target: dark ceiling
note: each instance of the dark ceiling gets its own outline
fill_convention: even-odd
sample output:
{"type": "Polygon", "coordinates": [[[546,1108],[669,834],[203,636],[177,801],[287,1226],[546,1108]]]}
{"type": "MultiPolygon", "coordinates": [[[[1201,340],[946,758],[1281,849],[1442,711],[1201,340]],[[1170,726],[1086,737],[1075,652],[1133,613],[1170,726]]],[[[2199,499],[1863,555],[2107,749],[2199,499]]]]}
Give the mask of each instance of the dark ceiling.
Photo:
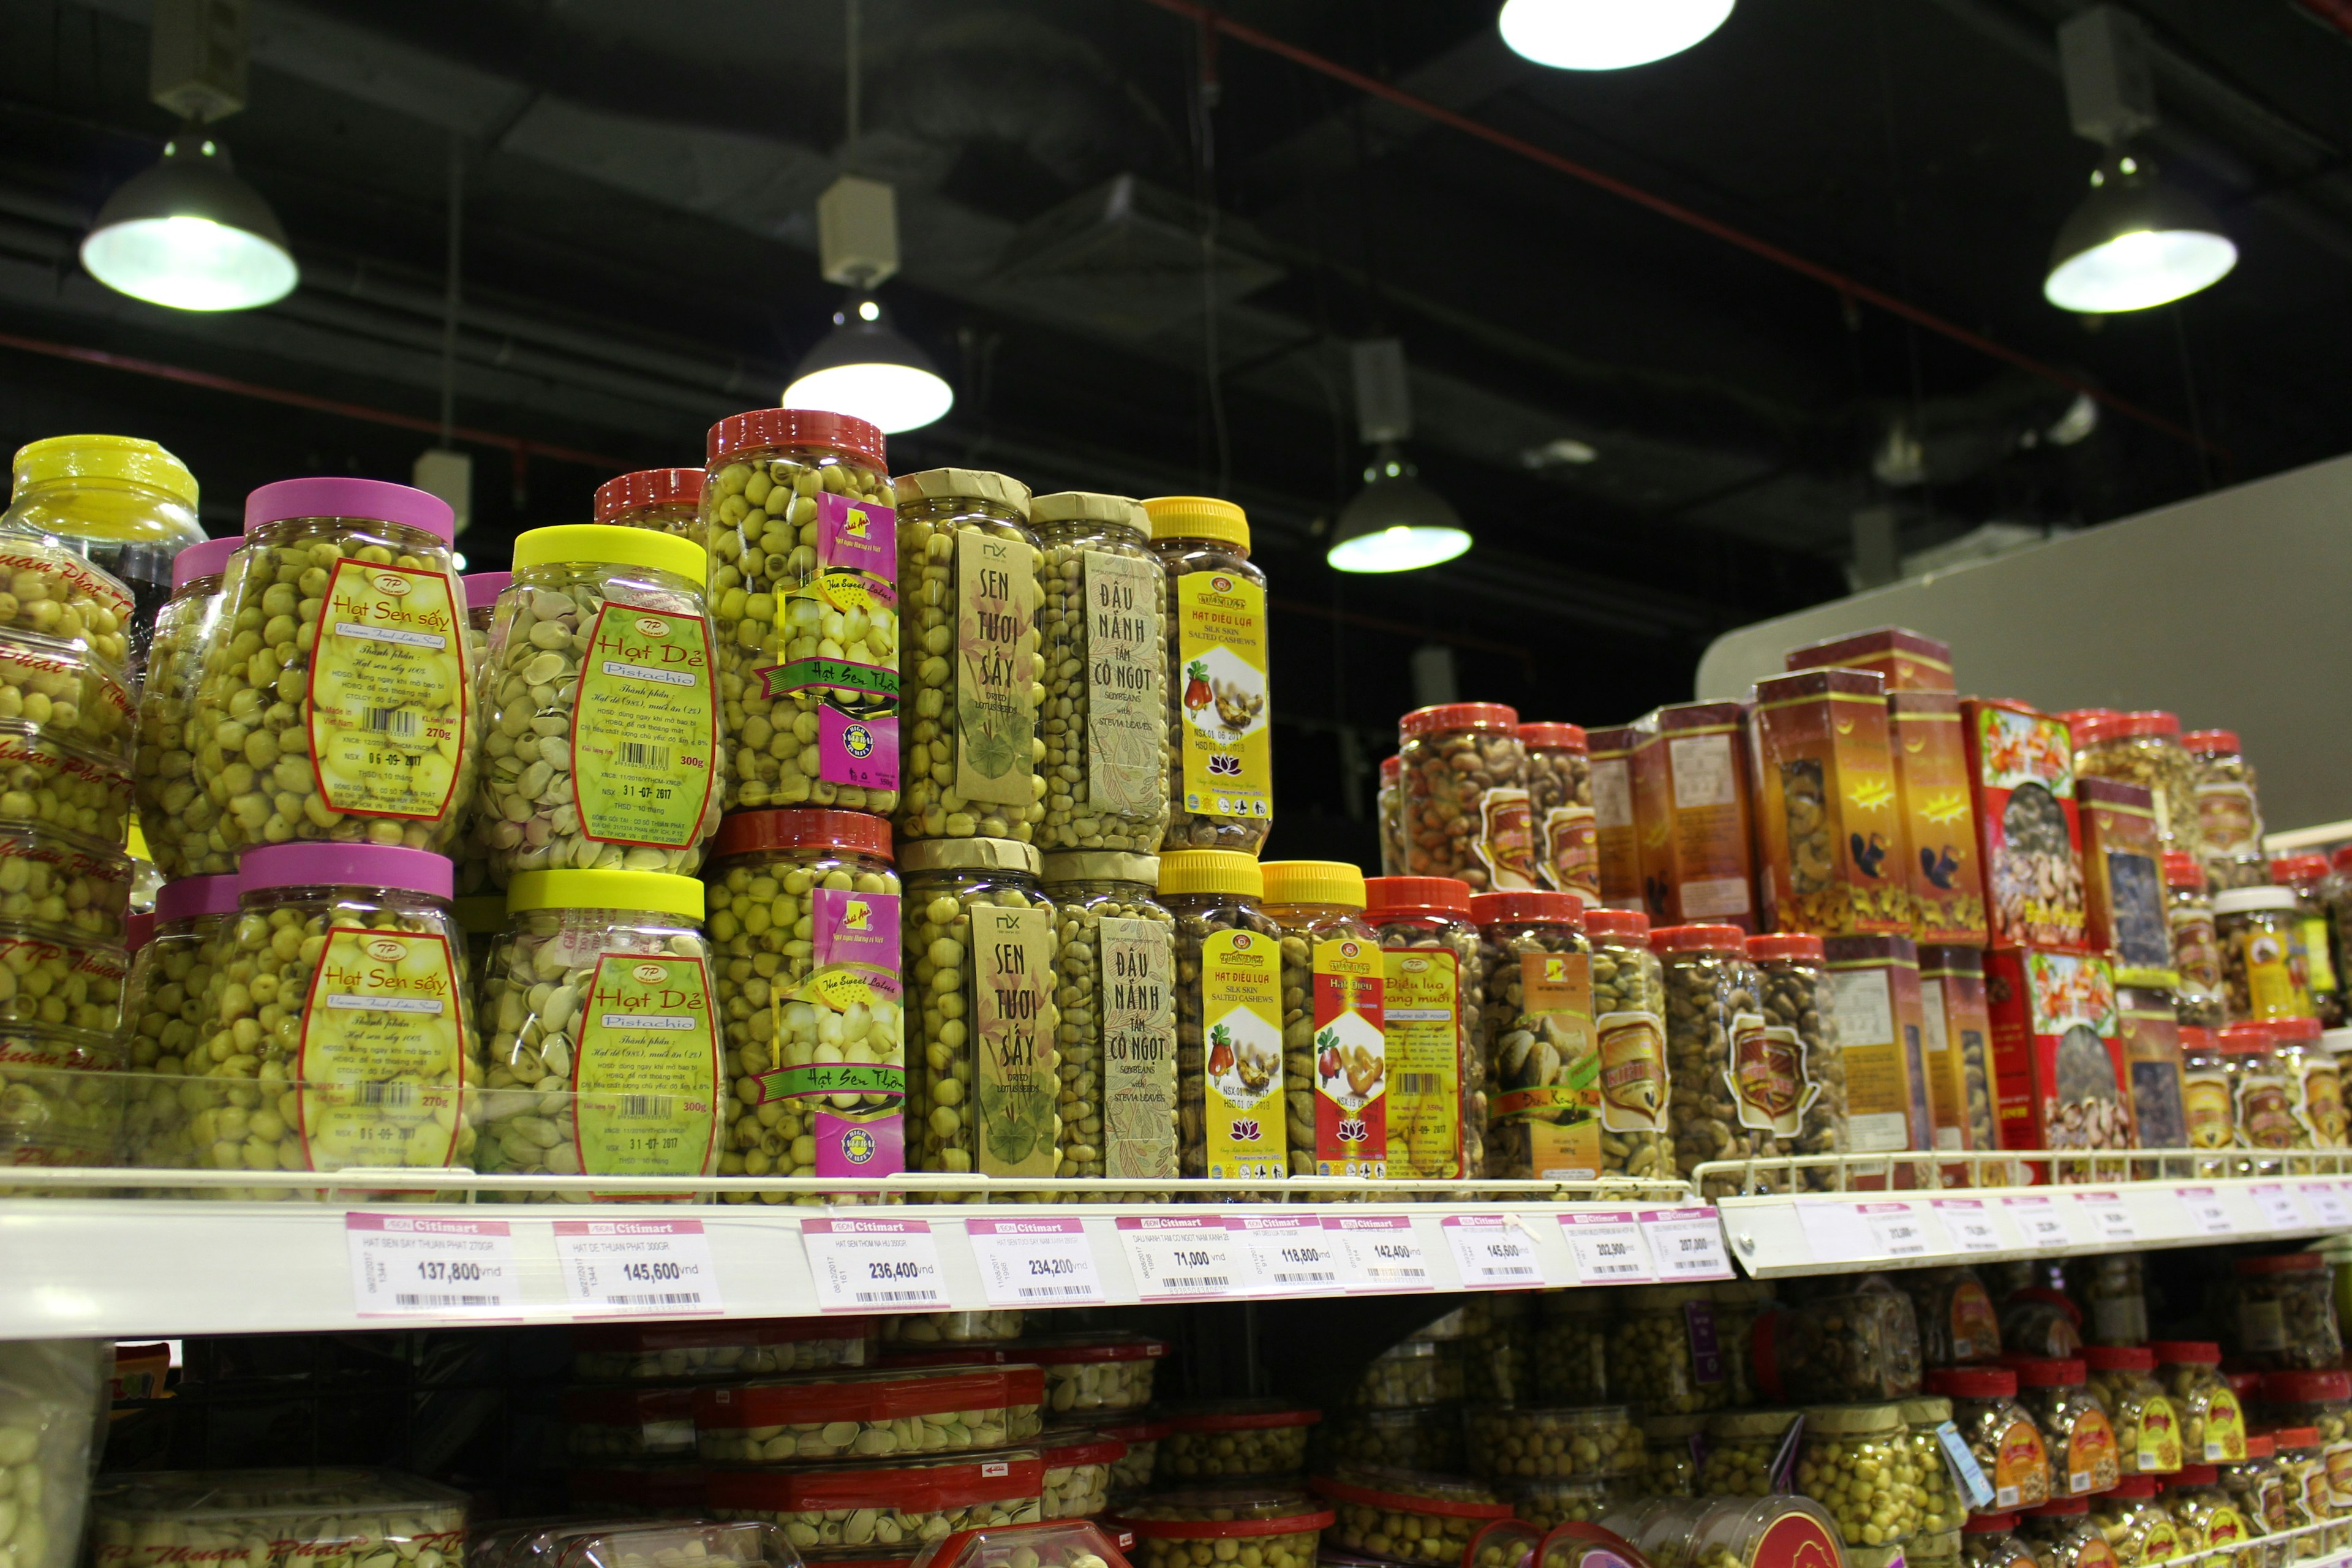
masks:
{"type": "MultiPolygon", "coordinates": [[[[1854,511],[1892,506],[1912,550],[1993,521],[2078,528],[2351,447],[2352,43],[2289,0],[2143,0],[2166,123],[2143,146],[2225,216],[2243,258],[2235,274],[2186,305],[2097,321],[2068,317],[2039,297],[2048,247],[2096,155],[2068,131],[2053,34],[2074,0],[1746,0],[1715,38],[1670,62],[1605,76],[1544,71],[1500,46],[1490,0],[1230,0],[1234,18],[1845,275],[2133,405],[2067,447],[2038,440],[2073,393],[1629,202],[1228,37],[1207,58],[1188,22],[1147,0],[865,0],[861,170],[898,185],[906,267],[885,295],[959,385],[950,419],[892,442],[893,466],[993,465],[1044,489],[1218,489],[1250,506],[1276,596],[1287,854],[1357,848],[1364,771],[1410,692],[1413,649],[1450,646],[1464,693],[1596,723],[1686,696],[1696,656],[1718,631],[1842,593],[1854,511]],[[1413,364],[1414,458],[1474,526],[1479,547],[1454,565],[1401,580],[1343,580],[1322,566],[1315,533],[1360,483],[1346,345],[1375,334],[1402,338],[1413,364]],[[1897,426],[1919,444],[1917,482],[1885,488],[1871,461],[1897,426]],[[1525,455],[1566,438],[1596,458],[1535,468],[1525,455]]],[[[814,199],[846,164],[844,0],[252,0],[252,104],[220,133],[292,234],[304,287],[268,310],[204,319],[129,302],[79,273],[74,247],[107,192],[154,160],[170,120],[146,100],[148,0],[7,0],[0,22],[0,442],[94,427],[157,437],[196,468],[215,531],[231,531],[251,486],[302,470],[404,477],[437,415],[451,160],[465,187],[456,415],[477,466],[474,566],[498,564],[516,528],[583,517],[590,488],[619,467],[693,461],[715,417],[771,401],[836,302],[814,260],[814,199]]]]}

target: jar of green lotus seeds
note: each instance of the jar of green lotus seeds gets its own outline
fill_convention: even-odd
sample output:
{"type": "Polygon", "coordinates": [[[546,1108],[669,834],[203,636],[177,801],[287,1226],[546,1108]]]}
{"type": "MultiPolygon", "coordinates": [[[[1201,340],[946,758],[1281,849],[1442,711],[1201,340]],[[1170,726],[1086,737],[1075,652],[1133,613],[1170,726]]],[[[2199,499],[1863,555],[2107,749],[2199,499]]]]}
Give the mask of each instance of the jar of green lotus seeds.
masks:
{"type": "Polygon", "coordinates": [[[1108,851],[1048,853],[1042,858],[1043,887],[1055,911],[1058,1050],[1064,1063],[1062,1118],[1076,1135],[1064,1150],[1064,1173],[1120,1182],[1171,1183],[1178,1177],[1177,1047],[1173,916],[1154,896],[1160,867],[1157,856],[1108,851]]]}
{"type": "Polygon", "coordinates": [[[1046,850],[1102,850],[1157,853],[1170,810],[1164,783],[1170,748],[1166,721],[1165,575],[1149,546],[1150,521],[1139,503],[1123,497],[1064,491],[1034,499],[1031,513],[1044,553],[1039,612],[1044,699],[1038,723],[1045,741],[1045,812],[1035,841],[1046,850]]]}

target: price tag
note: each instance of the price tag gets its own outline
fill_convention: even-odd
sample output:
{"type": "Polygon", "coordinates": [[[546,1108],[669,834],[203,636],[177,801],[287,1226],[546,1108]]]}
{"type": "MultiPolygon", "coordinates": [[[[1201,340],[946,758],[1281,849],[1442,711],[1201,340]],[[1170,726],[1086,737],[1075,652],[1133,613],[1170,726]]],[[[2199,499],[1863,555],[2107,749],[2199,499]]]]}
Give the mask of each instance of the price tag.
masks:
{"type": "Polygon", "coordinates": [[[1176,1217],[1121,1216],[1116,1223],[1143,1300],[1192,1299],[1236,1296],[1242,1292],[1227,1232],[1220,1215],[1176,1217]]]}
{"type": "Polygon", "coordinates": [[[1345,1289],[1343,1249],[1339,1240],[1326,1236],[1319,1219],[1312,1216],[1227,1216],[1225,1222],[1248,1292],[1260,1295],[1286,1295],[1335,1292],[1345,1289]]]}
{"type": "Polygon", "coordinates": [[[1867,1222],[1854,1203],[1831,1199],[1800,1202],[1796,1207],[1811,1254],[1816,1262],[1829,1264],[1859,1261],[1874,1256],[1877,1242],[1867,1222]]]}
{"type": "Polygon", "coordinates": [[[353,1212],[346,1215],[346,1230],[356,1310],[362,1316],[471,1314],[519,1316],[523,1303],[509,1226],[504,1221],[353,1212]]]}
{"type": "Polygon", "coordinates": [[[2074,1246],[2074,1236],[2063,1212],[2057,1208],[2050,1196],[2035,1194],[2003,1198],[2001,1203],[2018,1226],[2027,1247],[2036,1248],[2074,1246]]]}
{"type": "Polygon", "coordinates": [[[2303,1186],[2303,1199],[2318,1225],[2332,1227],[2352,1228],[2352,1206],[2348,1206],[2336,1184],[2328,1182],[2312,1182],[2303,1186]]]}
{"type": "Polygon", "coordinates": [[[1447,1215],[1440,1224],[1451,1248],[1464,1289],[1522,1289],[1545,1285],[1534,1239],[1514,1215],[1447,1215]]]}
{"type": "Polygon", "coordinates": [[[554,1241],[569,1300],[577,1308],[664,1313],[716,1313],[724,1310],[708,1236],[699,1221],[662,1219],[554,1220],[554,1241]]]}
{"type": "Polygon", "coordinates": [[[1349,1289],[1381,1292],[1434,1289],[1428,1265],[1410,1217],[1403,1215],[1354,1215],[1323,1218],[1325,1232],[1338,1240],[1347,1258],[1347,1283],[1349,1289]]]}
{"type": "Polygon", "coordinates": [[[968,1219],[964,1223],[990,1305],[996,1308],[1104,1304],[1107,1300],[1093,1250],[1081,1220],[1075,1218],[1000,1219],[968,1219]]]}
{"type": "Polygon", "coordinates": [[[2121,1194],[2112,1191],[2087,1191],[2074,1194],[2075,1201],[2090,1219],[2095,1241],[2135,1241],[2138,1239],[2135,1218],[2121,1194]]]}
{"type": "Polygon", "coordinates": [[[1663,1280],[1726,1279],[1734,1278],[1717,1211],[1709,1206],[1650,1211],[1642,1221],[1658,1278],[1663,1280]]]}
{"type": "Polygon", "coordinates": [[[2306,1227],[2314,1222],[2294,1191],[2276,1183],[2252,1185],[2248,1190],[2266,1226],[2274,1229],[2297,1229],[2306,1227]]]}
{"type": "Polygon", "coordinates": [[[2212,1187],[2181,1187],[2178,1193],[2192,1230],[2199,1234],[2212,1235],[2229,1235],[2234,1228],[2227,1205],[2212,1187]]]}
{"type": "Polygon", "coordinates": [[[1937,1199],[1930,1202],[1958,1249],[1968,1254],[2004,1250],[2004,1244],[1991,1212],[1982,1199],[1937,1199]]]}
{"type": "Polygon", "coordinates": [[[1927,1216],[1916,1212],[1909,1202],[1865,1203],[1858,1206],[1874,1237],[1879,1253],[1894,1258],[1923,1256],[1936,1249],[1927,1230],[1927,1216]]]}
{"type": "Polygon", "coordinates": [[[1630,1211],[1605,1211],[1597,1213],[1562,1212],[1559,1216],[1574,1258],[1580,1281],[1587,1285],[1654,1282],[1657,1275],[1636,1213],[1630,1211]]]}
{"type": "Polygon", "coordinates": [[[911,1219],[803,1219],[801,1228],[821,1311],[869,1311],[947,1308],[950,1303],[945,1292],[937,1243],[928,1222],[911,1219]]]}

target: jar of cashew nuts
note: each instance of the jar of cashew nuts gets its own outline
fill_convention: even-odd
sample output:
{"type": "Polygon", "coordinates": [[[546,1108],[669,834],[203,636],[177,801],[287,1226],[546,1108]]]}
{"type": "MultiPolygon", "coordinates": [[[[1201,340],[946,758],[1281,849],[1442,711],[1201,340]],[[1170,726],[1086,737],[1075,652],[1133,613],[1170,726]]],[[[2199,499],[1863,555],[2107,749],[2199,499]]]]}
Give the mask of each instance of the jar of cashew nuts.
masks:
{"type": "Polygon", "coordinates": [[[2153,1475],[2124,1475],[2114,1489],[2089,1502],[2087,1513],[2112,1550],[2117,1568],[2153,1568],[2180,1553],[2178,1533],[2157,1495],[2158,1482],[2153,1475]]]}
{"type": "Polygon", "coordinates": [[[2164,1384],[2180,1423],[2182,1454],[2185,1464],[2234,1463],[2242,1458],[2246,1422],[2238,1397],[2218,1370],[2221,1359],[2220,1346],[2214,1342],[2158,1341],[2149,1346],[2158,1358],[2159,1381],[2164,1384]]]}
{"type": "Polygon", "coordinates": [[[1033,842],[1047,811],[1046,740],[1040,728],[1047,691],[1038,616],[1045,593],[1045,556],[1032,526],[1028,488],[1001,474],[948,468],[898,477],[899,578],[908,601],[907,634],[901,650],[904,790],[894,819],[901,840],[982,837],[1033,842]]]}
{"type": "Polygon", "coordinates": [[[265,486],[247,497],[244,546],[232,556],[225,578],[221,627],[197,684],[187,732],[197,783],[222,810],[221,839],[233,851],[305,839],[443,851],[454,841],[476,763],[464,610],[450,557],[455,519],[446,502],[410,487],[359,479],[298,479],[265,486]]]}
{"type": "Polygon", "coordinates": [[[2123,1476],[2167,1474],[2178,1470],[2183,1460],[2179,1425],[2172,1403],[2154,1375],[2155,1352],[2144,1345],[2087,1345],[2083,1350],[2089,1389],[2105,1410],[2115,1429],[2118,1473],[2123,1476]]]}
{"type": "Polygon", "coordinates": [[[1919,1525],[1919,1466],[1899,1404],[1821,1405],[1805,1411],[1806,1425],[1794,1475],[1796,1491],[1822,1504],[1836,1519],[1847,1542],[1870,1548],[1901,1544],[1916,1532],[1919,1525]]]}
{"type": "MultiPolygon", "coordinates": [[[[488,1068],[477,1110],[476,1169],[489,1173],[618,1176],[693,1176],[716,1172],[722,1130],[719,1104],[727,1085],[714,1019],[702,884],[687,877],[618,869],[520,872],[508,888],[509,923],[480,984],[480,1001],[488,1068]]],[[[582,1201],[630,1194],[564,1191],[497,1194],[509,1202],[582,1201]]]]}
{"type": "MultiPolygon", "coordinates": [[[[726,1079],[720,1175],[867,1177],[897,1173],[907,1083],[899,889],[887,823],[860,812],[789,809],[730,813],[713,844],[704,883],[726,1079]]],[[[762,1192],[761,1202],[856,1202],[855,1195],[762,1192]]],[[[941,996],[932,1005],[960,1010],[963,999],[941,996]]],[[[751,1202],[755,1194],[721,1192],[727,1202],[751,1202]]]]}
{"type": "Polygon", "coordinates": [[[1699,1478],[1705,1495],[1762,1496],[1775,1490],[1773,1472],[1800,1414],[1790,1408],[1724,1410],[1706,1418],[1706,1453],[1699,1478]]]}
{"type": "Polygon", "coordinates": [[[1270,695],[1265,573],[1250,560],[1251,536],[1246,515],[1238,505],[1207,497],[1162,497],[1142,503],[1151,521],[1151,543],[1169,578],[1168,663],[1171,814],[1164,847],[1259,852],[1269,831],[1272,813],[1270,695]]]}
{"type": "Polygon", "coordinates": [[[1042,856],[1043,888],[1055,910],[1059,1051],[1064,1061],[1062,1117],[1075,1134],[1064,1155],[1064,1174],[1167,1184],[1178,1176],[1177,1047],[1173,917],[1153,896],[1160,870],[1156,856],[1087,850],[1042,856]]]}
{"type": "Polygon", "coordinates": [[[1489,1522],[1511,1518],[1511,1509],[1483,1484],[1466,1479],[1384,1467],[1348,1466],[1309,1482],[1315,1491],[1331,1504],[1335,1517],[1328,1536],[1337,1545],[1394,1562],[1440,1563],[1454,1568],[1462,1563],[1472,1536],[1489,1522]]]}
{"type": "Polygon", "coordinates": [[[863,419],[815,411],[765,407],[722,419],[707,435],[699,537],[710,561],[708,602],[718,649],[725,807],[815,806],[888,814],[899,805],[901,697],[899,542],[881,431],[863,419]]]}
{"type": "Polygon", "coordinates": [[[1171,1426],[1158,1452],[1155,1481],[1164,1486],[1296,1476],[1304,1467],[1309,1428],[1321,1420],[1321,1412],[1267,1397],[1192,1402],[1170,1406],[1163,1412],[1171,1426]]]}
{"type": "Polygon", "coordinates": [[[692,875],[719,824],[718,721],[710,629],[702,597],[708,560],[698,544],[648,531],[599,524],[531,529],[514,542],[514,580],[499,598],[483,678],[481,808],[484,839],[496,872],[602,869],[692,875]]]}
{"type": "MultiPolygon", "coordinates": [[[[1664,967],[1667,1069],[1672,1089],[1669,1112],[1677,1173],[1688,1179],[1703,1163],[1782,1156],[1802,1126],[1806,1084],[1795,1040],[1771,1037],[1762,1004],[1760,976],[1746,954],[1747,933],[1731,925],[1685,925],[1654,931],[1650,941],[1664,967]]],[[[1708,1197],[1780,1187],[1786,1179],[1767,1174],[1710,1177],[1702,1186],[1708,1197]]]]}
{"type": "Polygon", "coordinates": [[[231,926],[238,908],[238,884],[236,876],[204,876],[166,882],[157,895],[154,934],[132,957],[123,1013],[128,1025],[130,1068],[142,1074],[181,1074],[187,1071],[189,1053],[210,1036],[210,986],[221,961],[216,943],[231,926]]]}
{"type": "Polygon", "coordinates": [[[1490,1101],[1482,1036],[1480,942],[1466,883],[1450,878],[1412,876],[1368,879],[1366,920],[1377,930],[1385,955],[1385,1048],[1388,1063],[1388,1176],[1462,1181],[1485,1173],[1490,1101]]]}
{"type": "MultiPolygon", "coordinates": [[[[2273,1435],[2256,1432],[2247,1437],[2247,1458],[2239,1463],[2219,1467],[2219,1483],[2256,1537],[2274,1537],[2289,1528],[2299,1510],[2291,1500],[2291,1482],[2276,1453],[2273,1435]]],[[[2286,1560],[2287,1543],[2277,1540],[2263,1541],[2258,1552],[2240,1553],[2240,1563],[2259,1563],[2262,1568],[2281,1568],[2286,1560]]]]}
{"type": "MultiPolygon", "coordinates": [[[[2291,1518],[2298,1528],[2345,1519],[2352,1510],[2352,1502],[2336,1491],[2326,1448],[2315,1428],[2281,1426],[2271,1431],[2274,1456],[2285,1483],[2291,1518]]],[[[2352,1547],[2352,1525],[2338,1522],[2300,1539],[2294,1549],[2296,1558],[2304,1559],[2352,1547]]]]}
{"type": "MultiPolygon", "coordinates": [[[[1286,1177],[1294,1140],[1288,1126],[1283,1036],[1282,930],[1261,908],[1265,891],[1263,871],[1253,856],[1231,849],[1170,850],[1160,860],[1159,899],[1174,918],[1178,1044],[1179,1163],[1183,1177],[1255,1182],[1286,1177]]],[[[1250,1193],[1224,1193],[1209,1201],[1248,1202],[1250,1193]]]]}
{"type": "Polygon", "coordinates": [[[598,524],[643,529],[699,542],[703,537],[698,507],[706,479],[705,470],[690,468],[667,468],[625,473],[600,485],[593,495],[593,521],[598,524]]]}
{"type": "MultiPolygon", "coordinates": [[[[1281,930],[1282,1027],[1290,1172],[1301,1175],[1373,1178],[1387,1174],[1389,1085],[1384,1033],[1385,963],[1380,935],[1365,919],[1365,879],[1355,866],[1331,861],[1281,861],[1262,864],[1266,913],[1281,930]]],[[[1357,1195],[1330,1193],[1317,1195],[1335,1202],[1357,1195]]]]}
{"type": "Polygon", "coordinates": [[[1528,784],[1528,761],[1515,710],[1496,703],[1455,703],[1417,710],[1404,715],[1400,724],[1405,836],[1410,875],[1459,879],[1475,890],[1528,889],[1538,886],[1528,784]]]}
{"type": "Polygon", "coordinates": [[[1608,1354],[1610,1303],[1600,1291],[1576,1289],[1546,1293],[1542,1299],[1541,1320],[1533,1342],[1533,1380],[1536,1397],[1543,1403],[1574,1405],[1604,1402],[1610,1390],[1608,1354]]]}
{"type": "Polygon", "coordinates": [[[1527,752],[1532,845],[1538,885],[1577,894],[1590,906],[1599,904],[1596,826],[1587,734],[1579,725],[1534,721],[1518,726],[1518,736],[1527,752]]]}
{"type": "Polygon", "coordinates": [[[2020,1401],[2042,1434],[2050,1458],[2052,1498],[2080,1498],[2109,1489],[2119,1473],[2117,1436],[2103,1402],[2086,1387],[2086,1368],[2083,1360],[2017,1357],[2011,1363],[2020,1384],[2020,1401]]]}
{"type": "Polygon", "coordinates": [[[2352,1466],[2352,1373],[2332,1369],[2272,1372],[2263,1376],[2259,1387],[2260,1414],[2265,1426],[2314,1428],[2326,1449],[2338,1456],[2338,1467],[2352,1466]]]}
{"type": "Polygon", "coordinates": [[[1493,1405],[1472,1405],[1465,1414],[1465,1452],[1471,1471],[1492,1480],[1504,1480],[1629,1475],[1643,1468],[1644,1436],[1625,1405],[1610,1405],[1572,1408],[1549,1408],[1493,1405]]]}
{"type": "Polygon", "coordinates": [[[193,876],[234,873],[236,860],[218,833],[220,805],[197,785],[188,728],[194,686],[222,620],[226,566],[244,539],[235,536],[190,545],[173,561],[171,595],[159,611],[138,710],[133,784],[140,820],[152,857],[166,881],[193,876]]]}
{"type": "Polygon", "coordinates": [[[1166,785],[1171,733],[1167,723],[1166,576],[1149,545],[1150,521],[1138,501],[1079,491],[1034,498],[1030,513],[1044,555],[1038,611],[1045,696],[1038,713],[1045,743],[1045,811],[1035,841],[1042,849],[1157,853],[1165,832],[1169,805],[1166,785]]]}
{"type": "Polygon", "coordinates": [[[865,1459],[1000,1448],[1008,1441],[1008,1412],[1013,1384],[1006,1368],[886,1368],[700,1387],[691,1394],[696,1444],[702,1459],[712,1463],[768,1465],[819,1459],[865,1459]]]}
{"type": "Polygon", "coordinates": [[[707,1478],[707,1506],[719,1520],[757,1519],[778,1524],[803,1554],[818,1548],[846,1556],[840,1549],[868,1548],[886,1554],[962,1531],[1043,1519],[1044,1463],[1035,1450],[1014,1448],[983,1454],[908,1459],[887,1468],[869,1461],[784,1468],[713,1469],[707,1478]]]}
{"type": "MultiPolygon", "coordinates": [[[[1849,1142],[1845,1063],[1835,1033],[1836,1006],[1831,987],[1823,939],[1807,933],[1781,933],[1749,936],[1746,952],[1757,969],[1761,993],[1766,1058],[1772,1064],[1772,1094],[1782,1095],[1783,1063],[1792,1064],[1797,1102],[1795,1136],[1785,1141],[1786,1152],[1798,1156],[1830,1156],[1846,1152],[1849,1142]]],[[[1796,1166],[1793,1183],[1799,1191],[1828,1191],[1841,1185],[1834,1164],[1796,1166]]],[[[1743,1099],[1742,1114],[1752,1120],[1756,1110],[1743,1099]]],[[[1785,1110],[1775,1118],[1775,1131],[1788,1120],[1785,1110]]]]}
{"type": "Polygon", "coordinates": [[[1550,891],[1474,894],[1471,910],[1480,931],[1479,970],[1483,1058],[1494,1095],[1487,1174],[1507,1178],[1554,1177],[1590,1182],[1603,1173],[1658,1175],[1663,1149],[1664,1061],[1645,1027],[1632,1031],[1626,1041],[1634,1047],[1621,1094],[1612,1096],[1592,1016],[1590,947],[1583,935],[1580,904],[1574,895],[1550,891]]]}
{"type": "Polygon", "coordinates": [[[575,1378],[595,1381],[696,1381],[763,1376],[868,1364],[874,1352],[875,1319],[830,1317],[770,1320],[575,1324],[571,1330],[575,1378]]]}
{"type": "Polygon", "coordinates": [[[1402,757],[1393,755],[1383,759],[1379,765],[1376,812],[1381,834],[1381,876],[1407,875],[1408,853],[1404,840],[1402,771],[1402,757]]]}
{"type": "Polygon", "coordinates": [[[1134,1500],[1107,1522],[1108,1527],[1136,1537],[1130,1558],[1136,1568],[1210,1568],[1213,1564],[1248,1564],[1250,1568],[1314,1568],[1320,1534],[1335,1521],[1334,1510],[1305,1493],[1280,1488],[1234,1487],[1162,1491],[1134,1500]]]}

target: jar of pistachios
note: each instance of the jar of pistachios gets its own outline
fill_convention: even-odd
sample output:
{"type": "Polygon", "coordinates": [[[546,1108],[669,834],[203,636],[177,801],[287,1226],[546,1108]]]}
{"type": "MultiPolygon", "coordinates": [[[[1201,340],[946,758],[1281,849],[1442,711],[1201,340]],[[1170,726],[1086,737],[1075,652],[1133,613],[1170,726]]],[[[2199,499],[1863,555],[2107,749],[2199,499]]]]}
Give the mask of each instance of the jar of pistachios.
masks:
{"type": "Polygon", "coordinates": [[[1058,924],[1055,947],[1058,1050],[1063,1061],[1061,1116],[1073,1135],[1064,1149],[1062,1174],[1156,1184],[1171,1183],[1178,1175],[1177,1044],[1173,916],[1154,897],[1159,872],[1157,856],[1105,850],[1045,854],[1042,882],[1058,924]]]}
{"type": "Polygon", "coordinates": [[[133,781],[139,820],[152,857],[165,881],[235,871],[234,855],[218,835],[221,805],[197,784],[188,728],[194,690],[223,618],[225,573],[229,559],[244,542],[240,535],[192,544],[172,560],[172,595],[159,611],[138,709],[133,781]]]}
{"type": "Polygon", "coordinates": [[[1483,1013],[1479,935],[1472,918],[1470,888],[1460,880],[1439,877],[1400,877],[1368,880],[1366,918],[1379,932],[1385,961],[1386,1047],[1391,1076],[1388,1100],[1389,1175],[1458,1181],[1485,1173],[1489,1088],[1480,1040],[1483,1013]]]}
{"type": "Polygon", "coordinates": [[[1035,841],[1045,850],[1158,851],[1170,807],[1165,784],[1171,736],[1167,721],[1166,576],[1149,544],[1150,521],[1139,502],[1121,497],[1063,491],[1034,500],[1030,512],[1045,555],[1037,615],[1045,694],[1037,721],[1045,742],[1045,810],[1035,841]]]}
{"type": "MultiPolygon", "coordinates": [[[[1292,1141],[1288,1127],[1283,1028],[1282,928],[1264,911],[1265,877],[1253,856],[1234,849],[1171,850],[1160,856],[1159,894],[1175,921],[1180,1170],[1185,1177],[1260,1182],[1286,1176],[1292,1141]]],[[[1207,1201],[1249,1202],[1247,1193],[1222,1193],[1207,1201]]]]}
{"type": "Polygon", "coordinates": [[[1142,503],[1152,522],[1151,546],[1168,575],[1170,596],[1167,620],[1171,810],[1166,847],[1259,851],[1269,830],[1272,814],[1270,696],[1265,574],[1250,560],[1251,534],[1245,512],[1232,502],[1203,497],[1161,497],[1142,503]]]}

